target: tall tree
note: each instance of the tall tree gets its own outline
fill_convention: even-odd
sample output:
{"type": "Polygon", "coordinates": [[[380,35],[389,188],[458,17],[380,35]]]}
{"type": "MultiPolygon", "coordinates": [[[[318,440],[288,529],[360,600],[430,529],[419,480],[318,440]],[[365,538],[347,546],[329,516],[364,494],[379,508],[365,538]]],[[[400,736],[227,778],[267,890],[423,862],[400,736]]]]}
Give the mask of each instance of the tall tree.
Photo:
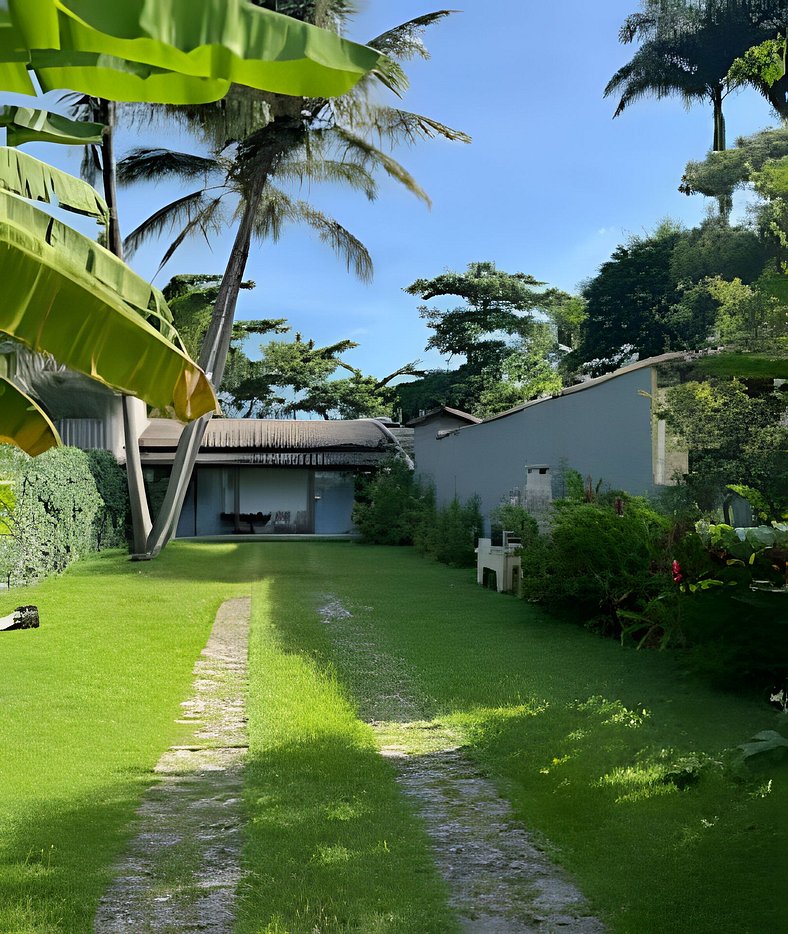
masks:
{"type": "Polygon", "coordinates": [[[760,78],[743,69],[731,74],[731,67],[752,47],[785,33],[788,15],[782,0],[644,0],[642,11],[628,17],[621,28],[618,38],[624,43],[641,42],[640,47],[631,60],[612,77],[605,89],[605,96],[621,94],[614,116],[619,116],[631,103],[647,96],[664,97],[676,95],[681,97],[688,107],[698,101],[710,102],[713,114],[713,151],[722,151],[727,147],[723,103],[728,94],[743,83],[751,84],[771,99],[777,100],[782,88],[767,86],[760,78]]]}
{"type": "MultiPolygon", "coordinates": [[[[426,349],[435,349],[452,360],[459,358],[464,361],[449,379],[438,373],[427,375],[424,388],[431,384],[440,395],[432,403],[461,405],[478,414],[489,414],[545,392],[556,391],[562,384],[554,368],[560,354],[558,330],[569,340],[574,315],[582,316],[582,308],[569,295],[553,288],[541,289],[544,284],[528,274],[500,271],[493,262],[470,263],[464,272],[449,271],[434,278],[417,280],[404,290],[427,301],[448,296],[462,299],[463,304],[450,309],[421,305],[418,311],[433,332],[426,349]]],[[[412,396],[417,389],[408,387],[403,394],[412,396]]]]}
{"type": "MultiPolygon", "coordinates": [[[[181,114],[223,150],[232,149],[232,174],[226,176],[227,187],[240,193],[238,223],[230,257],[219,290],[200,362],[215,386],[220,384],[230,344],[236,303],[254,234],[277,236],[283,219],[290,219],[303,208],[288,202],[286,196],[272,185],[278,171],[301,161],[304,175],[321,173],[320,164],[333,144],[341,151],[341,159],[325,161],[326,173],[333,162],[348,163],[354,179],[369,178],[372,170],[378,167],[426,200],[426,195],[402,167],[371,140],[394,143],[442,136],[449,139],[468,141],[468,136],[427,117],[380,104],[375,87],[380,81],[401,91],[408,82],[397,64],[384,75],[381,71],[336,101],[323,98],[284,98],[278,95],[236,95],[220,108],[186,108],[181,114]]],[[[163,507],[148,540],[148,554],[155,555],[170,537],[182,505],[207,419],[203,419],[183,431],[163,507]]],[[[444,10],[418,17],[376,37],[368,44],[396,62],[427,55],[421,36],[426,27],[449,14],[444,10]]],[[[343,30],[350,12],[345,0],[324,0],[320,3],[294,3],[289,5],[287,11],[343,30]]],[[[177,207],[168,207],[186,222],[180,233],[185,236],[216,220],[217,213],[204,214],[206,193],[202,187],[199,192],[188,196],[179,216],[177,207]]],[[[324,227],[326,237],[336,243],[341,235],[331,223],[324,227]]],[[[203,164],[194,174],[205,172],[203,164]]]]}

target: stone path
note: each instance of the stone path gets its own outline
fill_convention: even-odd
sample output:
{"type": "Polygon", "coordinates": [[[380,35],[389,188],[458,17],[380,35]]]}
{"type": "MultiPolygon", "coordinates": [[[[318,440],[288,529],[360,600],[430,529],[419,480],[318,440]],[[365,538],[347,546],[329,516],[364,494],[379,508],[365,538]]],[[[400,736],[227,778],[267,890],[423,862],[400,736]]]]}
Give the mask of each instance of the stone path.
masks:
{"type": "Polygon", "coordinates": [[[183,703],[182,723],[193,725],[192,733],[182,745],[171,747],[160,759],[155,770],[160,779],[146,794],[138,811],[134,838],[116,869],[116,878],[99,904],[94,927],[96,934],[209,932],[227,934],[232,930],[236,887],[240,876],[242,773],[247,747],[245,708],[250,597],[227,600],[218,611],[211,635],[194,669],[193,695],[183,703]]]}
{"type": "Polygon", "coordinates": [[[382,754],[395,766],[398,784],[417,806],[433,846],[436,864],[448,885],[451,903],[466,934],[549,934],[568,931],[572,934],[603,934],[605,927],[591,913],[580,891],[515,818],[508,802],[501,798],[492,782],[483,777],[461,749],[461,737],[439,721],[422,719],[431,705],[419,692],[414,678],[403,661],[382,651],[363,622],[363,611],[356,616],[331,595],[320,597],[319,615],[330,631],[338,656],[359,679],[357,695],[363,698],[360,714],[374,728],[382,754]],[[369,685],[375,685],[373,697],[369,692],[369,685]]]}

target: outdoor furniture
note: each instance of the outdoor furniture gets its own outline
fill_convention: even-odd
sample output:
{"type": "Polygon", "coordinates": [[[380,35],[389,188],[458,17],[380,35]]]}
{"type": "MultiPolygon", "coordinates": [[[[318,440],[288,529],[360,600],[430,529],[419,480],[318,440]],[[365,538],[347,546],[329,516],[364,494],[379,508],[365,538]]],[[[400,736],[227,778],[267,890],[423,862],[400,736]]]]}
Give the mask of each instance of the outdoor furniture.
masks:
{"type": "Polygon", "coordinates": [[[239,534],[256,534],[255,524],[264,527],[271,521],[271,514],[263,514],[262,512],[252,513],[226,513],[224,512],[220,514],[221,519],[225,521],[232,521],[234,524],[234,533],[239,534]],[[249,527],[248,532],[241,528],[241,523],[248,523],[249,527]]]}

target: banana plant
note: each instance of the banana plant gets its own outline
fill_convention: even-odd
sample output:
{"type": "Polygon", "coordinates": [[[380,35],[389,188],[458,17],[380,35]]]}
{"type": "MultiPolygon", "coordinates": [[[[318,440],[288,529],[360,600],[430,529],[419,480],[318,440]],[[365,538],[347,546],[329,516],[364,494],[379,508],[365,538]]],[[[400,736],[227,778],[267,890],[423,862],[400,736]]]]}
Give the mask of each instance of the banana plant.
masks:
{"type": "MultiPolygon", "coordinates": [[[[343,94],[371,72],[394,90],[403,86],[403,78],[385,53],[350,42],[334,33],[255,6],[244,0],[139,0],[110,5],[96,0],[5,0],[0,9],[0,90],[35,94],[35,83],[44,91],[67,88],[102,100],[111,119],[112,101],[193,105],[222,99],[233,83],[284,95],[332,97],[343,94]]],[[[99,126],[69,126],[55,115],[40,112],[24,114],[17,110],[6,117],[10,143],[35,140],[83,145],[98,140],[99,126]]],[[[130,423],[131,399],[124,396],[124,421],[136,552],[143,551],[150,526],[135,439],[130,423]]],[[[110,192],[108,235],[110,250],[122,260],[122,249],[115,207],[111,120],[107,118],[101,137],[105,190],[110,192]]],[[[201,376],[194,372],[172,389],[171,409],[189,417],[207,402],[201,376]]],[[[11,257],[15,235],[10,224],[5,255],[11,257]]],[[[75,285],[62,280],[54,292],[65,295],[75,285]]],[[[31,314],[30,301],[17,306],[18,315],[31,314]]]]}
{"type": "Polygon", "coordinates": [[[57,430],[49,418],[36,402],[22,391],[4,376],[0,376],[0,442],[14,444],[31,456],[35,456],[61,443],[57,430]]]}
{"type": "Polygon", "coordinates": [[[216,398],[206,376],[184,351],[161,293],[100,245],[30,204],[28,199],[56,203],[62,208],[106,222],[108,210],[103,198],[85,182],[14,149],[0,148],[0,276],[5,284],[4,300],[0,305],[0,329],[35,350],[50,353],[62,363],[117,390],[136,396],[186,422],[218,408],[216,398]]]}
{"type": "Polygon", "coordinates": [[[0,89],[19,93],[36,94],[32,75],[43,91],[68,89],[115,101],[185,104],[205,103],[223,98],[233,83],[272,92],[303,97],[341,95],[372,70],[388,81],[389,61],[380,52],[344,39],[332,32],[256,6],[245,0],[137,0],[111,4],[101,0],[8,0],[0,9],[0,89]]]}

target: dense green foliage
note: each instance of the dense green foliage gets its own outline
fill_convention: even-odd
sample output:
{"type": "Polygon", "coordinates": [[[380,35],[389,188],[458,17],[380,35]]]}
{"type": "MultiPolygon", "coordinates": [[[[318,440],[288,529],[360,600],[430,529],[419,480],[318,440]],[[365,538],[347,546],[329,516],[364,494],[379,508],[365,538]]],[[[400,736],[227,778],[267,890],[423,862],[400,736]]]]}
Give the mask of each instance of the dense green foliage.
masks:
{"type": "Polygon", "coordinates": [[[693,381],[668,388],[663,416],[671,429],[687,446],[689,453],[689,471],[684,479],[695,501],[704,512],[709,513],[720,506],[731,484],[747,485],[759,491],[767,506],[768,519],[780,519],[788,502],[788,458],[784,455],[788,444],[788,428],[785,421],[788,410],[788,392],[775,390],[771,379],[712,379],[699,382],[693,381]]]}
{"type": "Polygon", "coordinates": [[[125,547],[128,539],[129,511],[129,497],[125,470],[117,462],[110,452],[103,450],[91,450],[87,452],[88,465],[102,503],[94,521],[94,529],[96,548],[125,547]]]}
{"type": "Polygon", "coordinates": [[[401,545],[411,544],[425,512],[429,515],[434,514],[434,500],[429,489],[421,487],[415,479],[413,471],[400,459],[392,459],[375,475],[359,476],[353,512],[353,520],[364,541],[372,544],[401,545]]]}
{"type": "Polygon", "coordinates": [[[540,601],[553,608],[570,609],[586,623],[618,636],[621,628],[620,611],[642,608],[662,591],[670,580],[670,559],[665,546],[671,523],[641,499],[620,497],[618,510],[610,496],[599,502],[557,501],[554,505],[549,534],[543,542],[533,544],[533,561],[526,546],[523,573],[523,592],[526,597],[540,601]]]}
{"type": "Polygon", "coordinates": [[[431,487],[418,481],[411,470],[402,461],[394,460],[374,475],[360,481],[353,513],[354,521],[363,541],[371,544],[394,545],[415,545],[422,553],[450,566],[466,567],[475,565],[475,547],[483,528],[478,498],[474,497],[464,504],[455,499],[443,507],[436,507],[434,491],[431,487]]]}
{"type": "Polygon", "coordinates": [[[93,549],[95,540],[95,520],[103,505],[91,472],[87,454],[79,449],[66,447],[52,449],[25,463],[16,485],[16,501],[13,516],[13,540],[9,572],[11,582],[17,584],[38,580],[54,572],[60,572],[73,562],[86,555],[93,549]]]}
{"type": "Polygon", "coordinates": [[[586,283],[581,291],[586,303],[586,318],[582,324],[578,348],[564,360],[564,367],[571,369],[583,368],[594,374],[610,371],[639,355],[641,359],[669,351],[704,348],[712,340],[752,348],[786,332],[785,307],[767,293],[767,287],[759,283],[770,257],[768,246],[747,227],[732,227],[714,217],[691,231],[666,221],[651,235],[632,237],[626,245],[620,245],[594,278],[586,283]]]}
{"type": "Polygon", "coordinates": [[[543,394],[560,390],[563,384],[555,368],[566,344],[572,342],[583,317],[583,303],[554,288],[540,288],[546,284],[524,273],[510,273],[499,270],[493,262],[470,262],[465,272],[446,272],[432,279],[418,279],[404,290],[427,301],[437,298],[457,297],[463,304],[450,309],[421,305],[418,312],[433,332],[425,349],[435,349],[452,361],[459,358],[463,361],[459,368],[449,373],[433,371],[417,382],[398,387],[405,420],[440,405],[449,405],[480,415],[492,414],[543,394]]]}
{"type": "Polygon", "coordinates": [[[97,549],[127,546],[128,496],[124,471],[108,451],[85,451],[68,447],[54,448],[35,458],[29,458],[17,449],[7,445],[0,445],[0,556],[0,574],[13,585],[23,585],[61,571],[70,564],[97,549]]]}

